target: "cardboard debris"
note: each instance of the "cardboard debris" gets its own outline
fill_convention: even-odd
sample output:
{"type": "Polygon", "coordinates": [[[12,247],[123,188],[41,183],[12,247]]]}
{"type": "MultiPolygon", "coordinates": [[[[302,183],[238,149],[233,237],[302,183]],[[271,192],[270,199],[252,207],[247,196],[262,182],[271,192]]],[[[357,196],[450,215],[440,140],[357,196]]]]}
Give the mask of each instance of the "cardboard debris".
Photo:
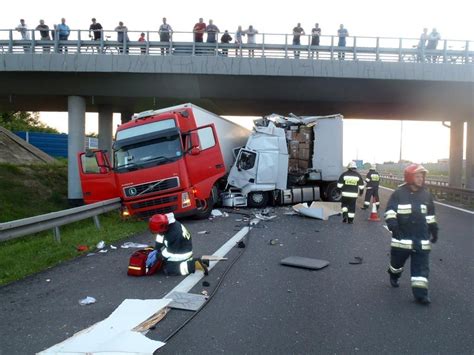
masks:
{"type": "Polygon", "coordinates": [[[132,299],[126,299],[120,305],[109,317],[102,321],[95,324],[90,327],[79,332],[70,338],[39,353],[40,355],[65,354],[86,354],[90,355],[95,354],[153,354],[155,350],[165,345],[165,343],[149,339],[142,334],[133,330],[155,315],[160,313],[171,301],[170,299],[142,300],[132,299]]]}
{"type": "Polygon", "coordinates": [[[206,301],[205,295],[187,293],[183,292],[175,292],[177,291],[171,293],[168,297],[174,300],[168,306],[172,308],[185,310],[196,311],[201,308],[206,301]]]}
{"type": "Polygon", "coordinates": [[[331,216],[340,214],[341,204],[337,202],[331,202],[313,201],[309,207],[307,203],[300,203],[292,207],[294,211],[300,214],[308,217],[317,219],[326,220],[331,216]]]}
{"type": "Polygon", "coordinates": [[[282,265],[295,267],[308,269],[317,270],[321,269],[329,265],[329,261],[317,259],[303,257],[297,256],[291,256],[284,259],[280,262],[282,265]]]}

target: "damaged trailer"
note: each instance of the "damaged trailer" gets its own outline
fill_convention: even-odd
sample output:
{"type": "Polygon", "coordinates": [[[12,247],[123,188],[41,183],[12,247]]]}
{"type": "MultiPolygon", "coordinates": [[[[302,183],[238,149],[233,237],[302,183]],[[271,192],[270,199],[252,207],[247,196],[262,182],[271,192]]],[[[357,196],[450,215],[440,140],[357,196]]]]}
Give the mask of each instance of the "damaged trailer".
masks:
{"type": "Polygon", "coordinates": [[[340,201],[340,196],[337,186],[337,181],[343,169],[343,115],[300,117],[293,115],[286,117],[273,114],[258,121],[244,148],[240,149],[236,160],[228,176],[228,184],[234,188],[221,195],[224,207],[238,206],[263,207],[269,203],[276,204],[291,204],[308,201],[323,200],[335,202],[340,201]]]}

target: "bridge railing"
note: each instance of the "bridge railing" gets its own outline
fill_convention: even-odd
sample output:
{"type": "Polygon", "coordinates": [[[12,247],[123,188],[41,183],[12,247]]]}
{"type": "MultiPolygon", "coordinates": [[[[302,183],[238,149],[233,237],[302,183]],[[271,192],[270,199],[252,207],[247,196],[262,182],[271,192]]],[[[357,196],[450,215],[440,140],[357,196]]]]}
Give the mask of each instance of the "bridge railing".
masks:
{"type": "MultiPolygon", "coordinates": [[[[216,36],[216,43],[197,43],[193,41],[193,33],[174,31],[170,42],[161,42],[158,31],[128,31],[122,42],[117,41],[117,32],[103,29],[101,39],[97,41],[91,39],[89,30],[72,30],[66,42],[55,36],[50,40],[41,40],[39,31],[28,30],[29,39],[25,41],[17,30],[0,30],[0,53],[44,53],[122,55],[195,55],[267,58],[298,58],[303,59],[367,61],[400,62],[422,62],[456,64],[474,63],[474,41],[440,40],[436,49],[418,48],[419,38],[368,37],[358,36],[347,37],[345,48],[338,45],[338,36],[320,36],[319,46],[311,45],[312,35],[301,36],[299,45],[293,45],[293,34],[259,33],[255,35],[255,44],[243,43],[235,43],[235,33],[230,33],[234,40],[230,44],[220,43],[221,33],[216,36]],[[145,42],[138,41],[141,32],[145,33],[145,42]]],[[[248,41],[248,36],[243,38],[244,43],[248,41]]],[[[50,31],[50,37],[54,32],[50,31]]]]}
{"type": "MultiPolygon", "coordinates": [[[[427,180],[425,185],[437,200],[443,200],[460,203],[461,204],[468,207],[474,208],[474,190],[470,189],[459,188],[439,185],[427,180]]],[[[395,187],[404,183],[403,179],[398,177],[385,176],[381,175],[381,183],[386,186],[395,187]]],[[[435,182],[439,184],[439,181],[435,182]]]]}

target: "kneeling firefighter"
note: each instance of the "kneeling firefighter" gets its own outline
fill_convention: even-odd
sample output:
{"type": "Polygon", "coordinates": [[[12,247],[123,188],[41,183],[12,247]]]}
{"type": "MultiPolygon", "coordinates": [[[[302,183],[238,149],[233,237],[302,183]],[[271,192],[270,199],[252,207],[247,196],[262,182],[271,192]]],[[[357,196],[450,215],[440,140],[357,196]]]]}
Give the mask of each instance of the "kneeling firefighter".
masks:
{"type": "Polygon", "coordinates": [[[392,233],[390,264],[388,271],[392,287],[397,287],[406,260],[411,256],[411,283],[412,291],[416,301],[422,304],[427,304],[431,303],[428,293],[429,261],[429,253],[431,249],[431,243],[436,243],[438,236],[438,226],[436,220],[432,194],[424,188],[425,177],[428,171],[420,164],[411,164],[404,171],[405,184],[401,185],[391,196],[386,207],[385,220],[389,229],[392,233]]]}
{"type": "MultiPolygon", "coordinates": [[[[186,275],[193,273],[197,270],[203,270],[207,276],[208,270],[209,262],[198,258],[193,258],[192,241],[190,232],[180,222],[176,221],[173,212],[166,214],[156,214],[151,217],[149,221],[149,228],[152,234],[156,234],[155,245],[155,250],[158,252],[154,254],[158,260],[162,260],[164,265],[162,267],[165,274],[170,275],[186,275]]],[[[155,262],[157,260],[147,260],[147,264],[155,262]]]]}

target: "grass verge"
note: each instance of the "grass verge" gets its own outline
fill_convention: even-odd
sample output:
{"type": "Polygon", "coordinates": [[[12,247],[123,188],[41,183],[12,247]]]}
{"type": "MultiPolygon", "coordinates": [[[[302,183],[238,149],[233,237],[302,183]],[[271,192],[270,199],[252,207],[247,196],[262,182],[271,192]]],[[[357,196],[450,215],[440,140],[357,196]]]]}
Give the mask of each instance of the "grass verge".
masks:
{"type": "Polygon", "coordinates": [[[87,245],[92,251],[98,242],[103,240],[108,244],[139,232],[147,231],[146,221],[121,220],[117,210],[99,216],[101,224],[101,230],[97,230],[91,218],[61,227],[61,243],[55,241],[52,230],[13,240],[0,243],[0,285],[4,285],[53,266],[63,261],[72,259],[89,251],[81,252],[76,251],[77,245],[87,245]]]}

